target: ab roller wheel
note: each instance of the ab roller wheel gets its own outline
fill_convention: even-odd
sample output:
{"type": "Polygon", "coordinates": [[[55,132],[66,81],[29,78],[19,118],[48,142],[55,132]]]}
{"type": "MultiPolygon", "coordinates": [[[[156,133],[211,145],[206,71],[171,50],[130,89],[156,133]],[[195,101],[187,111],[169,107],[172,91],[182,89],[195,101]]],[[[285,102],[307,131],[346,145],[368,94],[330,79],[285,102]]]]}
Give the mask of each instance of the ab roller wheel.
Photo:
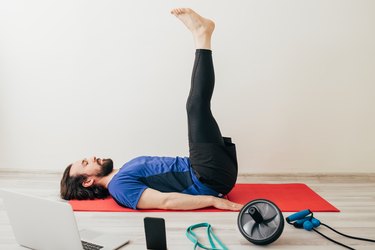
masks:
{"type": "Polygon", "coordinates": [[[258,199],[250,202],[245,205],[241,210],[238,216],[238,220],[237,221],[239,229],[243,236],[249,241],[255,244],[260,245],[264,245],[269,244],[273,242],[278,239],[282,232],[284,227],[284,219],[282,214],[278,207],[272,202],[268,200],[262,199],[258,199]]]}

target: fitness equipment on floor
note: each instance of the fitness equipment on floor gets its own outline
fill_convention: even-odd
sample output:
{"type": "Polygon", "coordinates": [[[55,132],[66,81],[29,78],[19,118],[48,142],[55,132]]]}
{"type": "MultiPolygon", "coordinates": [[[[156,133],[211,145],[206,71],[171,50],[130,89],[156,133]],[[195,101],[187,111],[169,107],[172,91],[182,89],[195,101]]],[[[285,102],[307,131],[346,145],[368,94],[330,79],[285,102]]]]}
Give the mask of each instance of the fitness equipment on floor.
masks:
{"type": "Polygon", "coordinates": [[[349,249],[354,249],[342,243],[336,241],[332,239],[320,232],[315,229],[321,225],[324,226],[338,234],[342,235],[342,236],[357,240],[369,241],[370,242],[375,242],[375,240],[363,238],[356,237],[344,234],[321,222],[313,216],[313,212],[310,211],[312,210],[307,209],[306,210],[302,210],[287,217],[286,219],[287,223],[292,225],[297,228],[302,229],[302,228],[308,231],[313,231],[317,233],[323,237],[337,244],[349,249]]]}
{"type": "MultiPolygon", "coordinates": [[[[264,245],[269,244],[278,239],[282,232],[284,227],[284,218],[279,208],[271,201],[263,199],[258,199],[249,202],[240,210],[237,221],[238,226],[241,233],[248,241],[258,245],[264,245]]],[[[210,224],[206,223],[200,223],[188,227],[186,231],[186,235],[190,241],[194,242],[194,249],[199,248],[212,250],[226,250],[228,249],[218,238],[213,232],[210,224]],[[199,242],[197,235],[193,231],[195,228],[205,227],[208,238],[210,243],[210,247],[208,247],[199,242]]]]}
{"type": "Polygon", "coordinates": [[[200,223],[188,227],[186,231],[186,235],[188,239],[194,243],[194,250],[198,247],[202,249],[211,250],[228,250],[228,249],[219,239],[213,232],[212,227],[209,223],[200,223]],[[211,247],[208,247],[199,242],[197,235],[192,231],[197,228],[199,228],[203,227],[207,228],[206,231],[209,240],[210,246],[211,247]]]}
{"type": "Polygon", "coordinates": [[[284,227],[284,218],[279,208],[272,202],[268,200],[264,199],[258,199],[249,202],[242,208],[238,216],[237,223],[239,229],[241,233],[246,239],[254,244],[259,245],[264,245],[269,244],[273,242],[278,239],[283,231],[284,227]]]}

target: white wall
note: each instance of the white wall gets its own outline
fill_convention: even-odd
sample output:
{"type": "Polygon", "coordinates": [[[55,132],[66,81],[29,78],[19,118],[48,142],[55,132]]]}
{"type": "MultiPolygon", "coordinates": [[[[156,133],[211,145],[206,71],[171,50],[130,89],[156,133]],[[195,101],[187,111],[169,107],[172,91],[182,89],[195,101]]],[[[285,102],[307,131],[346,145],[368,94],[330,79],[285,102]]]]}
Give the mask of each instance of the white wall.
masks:
{"type": "Polygon", "coordinates": [[[212,107],[224,135],[231,135],[237,143],[241,173],[272,172],[375,172],[375,1],[352,0],[270,1],[265,0],[253,1],[155,1],[76,1],[0,1],[0,168],[60,171],[73,160],[92,155],[112,157],[118,167],[131,158],[140,155],[163,155],[172,156],[188,154],[185,103],[189,88],[194,52],[193,41],[188,31],[168,12],[172,7],[189,6],[216,21],[217,26],[213,44],[217,83],[212,107]]]}

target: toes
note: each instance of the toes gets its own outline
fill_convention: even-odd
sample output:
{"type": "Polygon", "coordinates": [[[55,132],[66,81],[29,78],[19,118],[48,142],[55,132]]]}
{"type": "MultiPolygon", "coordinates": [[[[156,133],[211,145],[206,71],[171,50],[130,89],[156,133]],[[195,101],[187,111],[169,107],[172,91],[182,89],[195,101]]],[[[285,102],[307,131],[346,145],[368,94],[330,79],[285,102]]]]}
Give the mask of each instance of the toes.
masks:
{"type": "Polygon", "coordinates": [[[172,9],[171,14],[175,15],[179,15],[182,14],[182,9],[180,8],[174,8],[176,9],[172,9]]]}
{"type": "Polygon", "coordinates": [[[190,8],[176,8],[171,10],[171,14],[175,15],[179,15],[187,13],[193,10],[189,9],[190,8]]]}
{"type": "Polygon", "coordinates": [[[183,8],[177,8],[172,10],[171,9],[171,14],[176,15],[174,16],[180,15],[185,13],[185,9],[183,8]]]}

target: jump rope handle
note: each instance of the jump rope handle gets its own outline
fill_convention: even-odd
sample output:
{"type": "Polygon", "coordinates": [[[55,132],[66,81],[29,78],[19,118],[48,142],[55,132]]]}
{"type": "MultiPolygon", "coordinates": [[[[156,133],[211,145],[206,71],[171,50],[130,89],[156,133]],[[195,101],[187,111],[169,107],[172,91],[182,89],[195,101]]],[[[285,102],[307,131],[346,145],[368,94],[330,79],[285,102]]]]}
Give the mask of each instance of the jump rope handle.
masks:
{"type": "Polygon", "coordinates": [[[371,242],[375,242],[375,240],[371,239],[361,238],[348,235],[342,233],[321,222],[317,219],[313,217],[313,213],[308,209],[297,212],[291,215],[286,218],[287,223],[292,225],[297,228],[302,228],[308,231],[312,231],[312,230],[319,234],[325,238],[337,244],[349,249],[354,249],[350,247],[334,240],[323,234],[315,229],[317,227],[321,225],[322,225],[335,232],[336,233],[349,238],[359,240],[367,241],[371,242]]]}
{"type": "Polygon", "coordinates": [[[317,227],[321,225],[320,221],[317,219],[313,217],[313,213],[308,209],[306,209],[293,214],[287,217],[286,220],[287,222],[297,228],[303,228],[308,231],[311,231],[312,229],[317,227]]]}
{"type": "Polygon", "coordinates": [[[311,214],[312,216],[312,212],[308,209],[304,210],[302,210],[287,217],[286,220],[290,225],[291,223],[291,222],[302,219],[304,219],[306,216],[311,214]]]}

